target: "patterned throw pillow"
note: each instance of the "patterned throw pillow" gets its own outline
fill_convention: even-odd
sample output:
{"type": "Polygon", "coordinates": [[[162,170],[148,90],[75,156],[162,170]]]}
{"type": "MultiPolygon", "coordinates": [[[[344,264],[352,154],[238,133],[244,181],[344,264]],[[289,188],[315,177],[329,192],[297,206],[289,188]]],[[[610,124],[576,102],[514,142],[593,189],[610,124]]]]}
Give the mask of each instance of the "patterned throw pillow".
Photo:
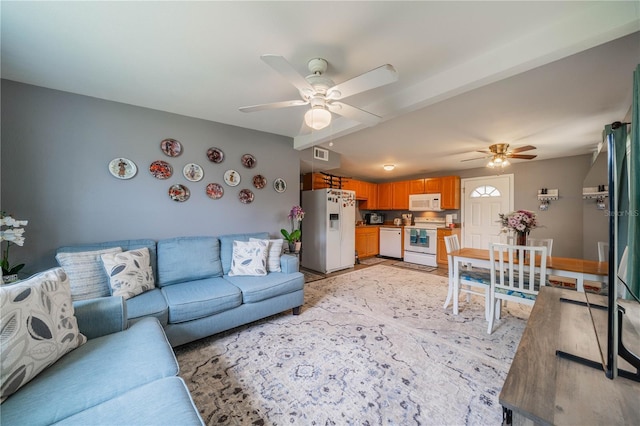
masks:
{"type": "Polygon", "coordinates": [[[131,250],[126,252],[105,254],[101,255],[104,268],[109,278],[109,282],[113,296],[121,296],[126,300],[151,289],[155,288],[154,275],[150,263],[150,257],[148,247],[136,250],[131,250]]]}
{"type": "MultiPolygon", "coordinates": [[[[280,258],[282,254],[284,239],[272,239],[270,240],[262,240],[268,242],[267,267],[267,272],[281,272],[280,258]]],[[[251,242],[260,241],[260,239],[250,238],[249,241],[251,242]]]]}
{"type": "Polygon", "coordinates": [[[55,268],[40,273],[18,283],[0,287],[0,346],[2,350],[1,375],[1,400],[3,401],[68,352],[86,343],[86,337],[79,332],[71,298],[70,283],[66,274],[62,268],[55,268]]]}
{"type": "Polygon", "coordinates": [[[245,275],[258,276],[262,276],[267,274],[266,261],[268,244],[266,239],[252,242],[234,241],[233,246],[231,268],[229,272],[229,276],[245,275]]]}
{"type": "Polygon", "coordinates": [[[111,295],[108,278],[102,265],[101,256],[103,254],[122,252],[120,247],[84,252],[76,252],[58,253],[55,258],[67,274],[70,282],[72,298],[74,301],[109,296],[111,295]]]}

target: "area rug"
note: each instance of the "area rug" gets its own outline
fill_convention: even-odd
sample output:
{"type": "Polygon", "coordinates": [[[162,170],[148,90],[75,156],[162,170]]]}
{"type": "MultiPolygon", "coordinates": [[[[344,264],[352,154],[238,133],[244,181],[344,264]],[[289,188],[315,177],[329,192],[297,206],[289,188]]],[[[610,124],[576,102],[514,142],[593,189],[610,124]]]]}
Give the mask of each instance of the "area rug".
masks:
{"type": "Polygon", "coordinates": [[[369,257],[371,258],[361,259],[360,262],[361,264],[368,265],[375,265],[383,262],[388,259],[375,257],[369,257]]]}
{"type": "Polygon", "coordinates": [[[285,313],[176,348],[182,377],[186,382],[206,424],[245,425],[346,425],[419,424],[444,425],[501,424],[502,416],[498,396],[528,317],[528,309],[511,302],[491,335],[486,334],[483,299],[474,297],[468,304],[462,296],[458,317],[442,307],[447,291],[447,278],[383,265],[378,265],[306,284],[305,303],[299,316],[285,313]]]}
{"type": "Polygon", "coordinates": [[[300,268],[300,272],[304,275],[305,279],[305,283],[309,283],[315,281],[325,278],[325,276],[307,270],[301,269],[300,268]]]}
{"type": "Polygon", "coordinates": [[[394,266],[411,269],[418,270],[425,272],[431,272],[437,269],[437,267],[434,267],[417,264],[408,262],[400,261],[401,262],[396,262],[391,265],[394,266]]]}

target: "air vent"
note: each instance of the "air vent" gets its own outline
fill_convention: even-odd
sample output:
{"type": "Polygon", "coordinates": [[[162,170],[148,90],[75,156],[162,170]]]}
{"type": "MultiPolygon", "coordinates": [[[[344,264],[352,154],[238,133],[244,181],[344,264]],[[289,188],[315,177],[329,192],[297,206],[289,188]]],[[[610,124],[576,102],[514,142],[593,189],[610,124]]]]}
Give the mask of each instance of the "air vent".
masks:
{"type": "Polygon", "coordinates": [[[314,147],[313,156],[314,159],[325,161],[329,161],[329,151],[325,149],[314,147]]]}

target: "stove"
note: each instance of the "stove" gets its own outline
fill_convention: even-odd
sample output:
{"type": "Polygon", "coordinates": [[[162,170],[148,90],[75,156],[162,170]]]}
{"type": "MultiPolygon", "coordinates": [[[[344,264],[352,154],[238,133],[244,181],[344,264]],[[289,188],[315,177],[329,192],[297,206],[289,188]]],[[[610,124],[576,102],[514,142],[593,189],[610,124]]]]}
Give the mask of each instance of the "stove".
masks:
{"type": "Polygon", "coordinates": [[[405,226],[404,245],[404,261],[429,266],[437,267],[436,256],[437,258],[437,229],[445,227],[445,218],[421,217],[416,217],[413,226],[405,226]]]}

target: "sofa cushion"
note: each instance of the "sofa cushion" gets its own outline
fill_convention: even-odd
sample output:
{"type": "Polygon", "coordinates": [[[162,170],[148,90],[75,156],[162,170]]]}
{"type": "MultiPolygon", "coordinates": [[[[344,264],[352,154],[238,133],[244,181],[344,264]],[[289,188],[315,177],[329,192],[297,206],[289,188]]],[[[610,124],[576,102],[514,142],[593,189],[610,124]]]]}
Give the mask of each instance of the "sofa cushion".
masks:
{"type": "Polygon", "coordinates": [[[87,409],[56,424],[63,425],[79,425],[84,426],[94,424],[98,418],[101,425],[190,425],[204,424],[192,400],[189,392],[183,380],[178,377],[167,377],[150,383],[132,390],[94,407],[87,409]]]}
{"type": "Polygon", "coordinates": [[[228,274],[231,268],[231,263],[233,255],[233,241],[243,241],[247,242],[250,238],[263,239],[269,239],[269,234],[265,232],[260,232],[258,233],[228,234],[219,237],[220,243],[220,257],[224,276],[228,274]]]}
{"type": "Polygon", "coordinates": [[[143,318],[124,331],[110,334],[90,340],[82,346],[64,356],[9,398],[2,405],[2,424],[51,424],[119,396],[128,391],[161,378],[177,375],[178,365],[173,352],[166,339],[163,329],[155,318],[143,318]]]}
{"type": "Polygon", "coordinates": [[[112,296],[122,296],[125,300],[155,288],[155,282],[153,273],[150,263],[149,249],[145,248],[118,253],[105,254],[101,255],[103,266],[108,277],[112,296]]]}
{"type": "Polygon", "coordinates": [[[125,301],[126,305],[127,317],[129,321],[138,319],[143,317],[152,316],[158,319],[160,323],[164,326],[168,323],[168,305],[160,289],[155,287],[153,290],[140,294],[125,301]]]}
{"type": "Polygon", "coordinates": [[[263,276],[267,274],[267,268],[268,240],[256,240],[252,242],[234,241],[233,246],[233,254],[231,268],[229,272],[230,276],[244,275],[253,276],[263,276]]]}
{"type": "Polygon", "coordinates": [[[287,274],[281,273],[270,273],[266,276],[257,277],[249,276],[229,276],[224,278],[242,291],[242,297],[243,303],[253,303],[268,299],[276,296],[293,292],[304,288],[304,276],[301,272],[287,274]]]}
{"type": "Polygon", "coordinates": [[[151,239],[134,239],[132,240],[121,240],[97,243],[90,243],[71,246],[66,246],[58,248],[57,253],[69,253],[85,251],[93,251],[116,247],[120,247],[123,251],[127,251],[146,247],[149,251],[150,257],[150,263],[154,273],[155,280],[157,283],[157,261],[156,242],[151,239]]]}
{"type": "Polygon", "coordinates": [[[242,301],[242,295],[239,289],[222,278],[217,277],[181,283],[161,288],[168,303],[169,309],[169,323],[178,323],[206,317],[241,305],[242,301]]]}
{"type": "Polygon", "coordinates": [[[158,257],[158,286],[162,287],[182,282],[222,276],[222,269],[220,261],[220,244],[217,238],[204,236],[198,237],[180,237],[162,240],[157,243],[158,257]]]}
{"type": "MultiPolygon", "coordinates": [[[[270,240],[263,240],[268,242],[267,265],[267,272],[281,272],[281,268],[280,261],[283,250],[284,239],[272,239],[270,240]]],[[[254,238],[250,238],[249,241],[261,241],[254,238]]]]}
{"type": "Polygon", "coordinates": [[[62,268],[54,268],[35,275],[19,283],[0,287],[0,345],[2,349],[1,366],[1,399],[3,400],[15,392],[64,355],[86,342],[86,338],[79,331],[71,298],[70,285],[66,274],[62,268]]]}
{"type": "Polygon", "coordinates": [[[101,255],[105,254],[121,252],[123,250],[119,247],[103,249],[92,251],[70,252],[59,252],[55,258],[68,275],[71,287],[71,292],[73,300],[82,300],[100,297],[110,296],[111,293],[107,276],[102,265],[101,255]]]}

